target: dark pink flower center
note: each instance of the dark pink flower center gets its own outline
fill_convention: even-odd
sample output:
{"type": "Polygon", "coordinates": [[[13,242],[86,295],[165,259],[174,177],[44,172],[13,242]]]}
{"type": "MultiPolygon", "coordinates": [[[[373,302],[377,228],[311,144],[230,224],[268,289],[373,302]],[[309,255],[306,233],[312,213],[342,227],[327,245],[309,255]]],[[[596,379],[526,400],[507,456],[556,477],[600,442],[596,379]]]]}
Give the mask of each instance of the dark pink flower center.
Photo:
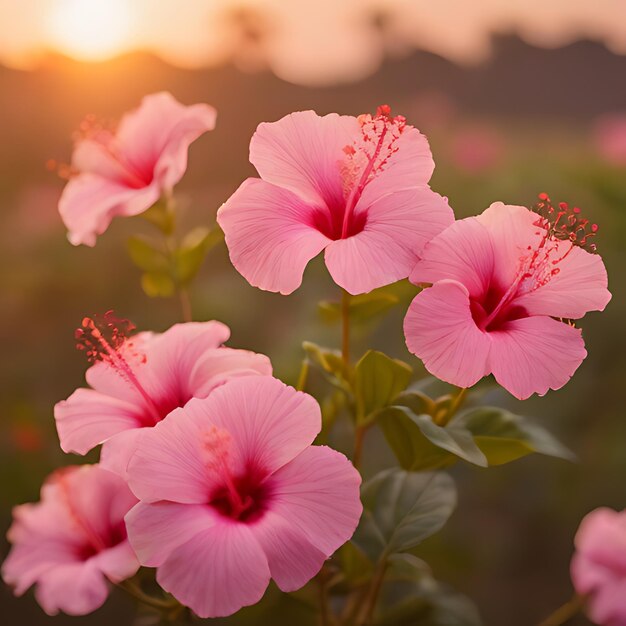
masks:
{"type": "Polygon", "coordinates": [[[231,435],[226,431],[213,426],[204,434],[203,451],[205,458],[205,462],[211,476],[217,478],[214,486],[209,494],[208,504],[222,515],[231,519],[248,523],[258,520],[267,509],[272,495],[271,485],[267,480],[267,473],[254,463],[247,463],[242,471],[238,473],[233,472],[231,455],[232,451],[232,442],[231,435]]]}
{"type": "MultiPolygon", "coordinates": [[[[89,115],[81,123],[75,137],[76,142],[88,140],[98,144],[110,160],[115,164],[117,172],[117,178],[127,186],[138,189],[148,186],[154,180],[154,164],[149,162],[142,164],[134,163],[126,153],[120,148],[116,137],[114,125],[104,123],[93,115],[89,115]]],[[[112,173],[108,167],[106,172],[110,177],[112,173]]]]}
{"type": "Polygon", "coordinates": [[[497,330],[510,321],[528,316],[526,310],[522,307],[514,304],[514,302],[502,302],[506,297],[507,289],[501,287],[493,283],[481,298],[471,298],[470,302],[471,314],[476,324],[480,329],[488,332],[497,330]]]}
{"type": "Polygon", "coordinates": [[[375,177],[387,167],[391,158],[398,149],[396,143],[406,126],[406,119],[401,116],[392,117],[390,108],[386,105],[379,106],[375,116],[367,114],[361,115],[358,119],[361,129],[361,137],[343,149],[344,156],[339,165],[342,184],[342,193],[335,198],[328,199],[325,207],[315,209],[311,215],[311,225],[324,235],[333,240],[345,239],[358,234],[364,230],[368,219],[367,210],[357,210],[357,206],[365,188],[375,177]]]}

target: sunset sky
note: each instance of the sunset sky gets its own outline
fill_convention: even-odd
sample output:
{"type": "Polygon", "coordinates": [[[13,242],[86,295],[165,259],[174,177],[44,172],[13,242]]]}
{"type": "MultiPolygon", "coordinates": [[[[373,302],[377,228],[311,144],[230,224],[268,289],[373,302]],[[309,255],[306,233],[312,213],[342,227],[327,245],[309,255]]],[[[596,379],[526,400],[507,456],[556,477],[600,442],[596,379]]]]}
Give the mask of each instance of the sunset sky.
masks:
{"type": "Polygon", "coordinates": [[[109,0],[0,0],[0,62],[13,67],[30,68],[49,50],[60,52],[80,60],[101,61],[132,50],[150,50],[174,65],[187,66],[214,65],[231,58],[242,64],[266,62],[277,75],[293,82],[319,84],[356,80],[372,72],[386,54],[404,53],[415,47],[426,49],[463,63],[476,62],[488,56],[490,34],[515,32],[531,43],[543,46],[559,46],[580,37],[602,41],[613,51],[626,55],[626,2],[619,0],[529,0],[520,3],[503,0],[342,0],[109,0]],[[242,29],[249,35],[244,42],[242,29]]]}

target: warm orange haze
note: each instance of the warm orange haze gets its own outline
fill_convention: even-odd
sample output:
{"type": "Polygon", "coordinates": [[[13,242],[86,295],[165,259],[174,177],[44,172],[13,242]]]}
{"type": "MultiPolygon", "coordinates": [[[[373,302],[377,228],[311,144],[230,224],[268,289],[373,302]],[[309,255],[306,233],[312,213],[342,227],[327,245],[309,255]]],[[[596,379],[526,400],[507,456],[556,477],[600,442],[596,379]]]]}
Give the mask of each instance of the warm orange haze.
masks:
{"type": "MultiPolygon", "coordinates": [[[[190,623],[233,626],[535,626],[570,599],[576,613],[567,626],[615,625],[586,615],[573,591],[595,585],[596,536],[608,537],[608,557],[616,553],[626,505],[626,417],[623,389],[626,374],[626,2],[616,0],[0,0],[0,564],[20,540],[39,559],[55,525],[46,523],[4,539],[19,504],[39,501],[41,485],[58,467],[98,463],[103,436],[80,432],[93,393],[111,409],[126,401],[129,385],[146,401],[105,444],[153,430],[175,408],[241,378],[238,403],[262,393],[293,409],[274,423],[276,438],[305,423],[307,455],[331,446],[324,469],[345,463],[346,490],[314,511],[348,509],[332,540],[309,548],[307,567],[237,586],[249,567],[217,573],[243,597],[199,592],[191,603],[184,587],[205,579],[206,542],[191,543],[185,559],[200,557],[191,577],[162,575],[174,596],[163,594],[155,582],[152,553],[134,581],[161,600],[165,623],[149,608],[137,613],[134,599],[98,569],[100,609],[79,616],[81,594],[34,593],[17,557],[0,579],[1,626],[177,626],[191,615],[235,614],[190,623]],[[336,556],[326,559],[354,530],[360,511],[355,464],[364,481],[397,464],[421,480],[435,467],[442,528],[382,570],[399,579],[384,584],[380,604],[398,611],[377,614],[366,598],[378,553],[359,536],[336,556]],[[451,250],[462,261],[455,295],[481,331],[502,339],[507,322],[536,324],[530,338],[511,341],[499,363],[489,363],[485,343],[472,343],[472,370],[451,359],[447,317],[427,300],[448,289],[451,250]],[[398,389],[411,392],[411,422],[396,440],[377,425],[359,430],[367,394],[379,383],[382,351],[398,389]],[[468,426],[451,433],[445,428],[479,404],[531,426],[522,445],[512,422],[477,441],[468,426]],[[560,275],[577,306],[518,305],[518,285],[543,286],[560,275]],[[508,215],[518,232],[532,239],[547,224],[539,252],[508,255],[494,214],[508,215]],[[463,242],[478,215],[486,238],[472,248],[488,289],[475,296],[463,242]],[[343,246],[407,205],[411,219],[340,256],[343,246]],[[398,149],[410,185],[392,180],[378,195],[368,186],[393,160],[401,136],[415,141],[398,149]],[[405,236],[426,246],[437,236],[444,252],[419,253],[425,269],[402,247],[405,236]],[[116,370],[110,390],[85,373],[97,361],[116,370]],[[215,354],[225,359],[189,384],[189,357],[209,364],[215,354]],[[367,350],[377,351],[369,380],[350,374],[367,350]],[[489,449],[489,437],[511,439],[505,462],[489,449]],[[142,347],[121,360],[115,354],[130,336],[142,347]],[[443,446],[413,438],[418,422],[443,446]],[[316,609],[325,596],[336,619],[323,621],[316,609]],[[246,214],[256,203],[267,211],[295,205],[294,212],[246,214]],[[301,407],[283,383],[311,394],[301,407]],[[253,381],[271,374],[282,381],[264,390],[253,381]],[[280,230],[305,233],[289,248],[280,230]],[[175,326],[188,318],[205,324],[187,332],[175,326]],[[155,366],[157,386],[135,372],[155,366]],[[501,290],[499,266],[515,277],[501,290]],[[574,536],[585,518],[574,561],[574,536]],[[556,348],[550,327],[565,338],[556,348]],[[322,575],[302,584],[323,563],[322,575]],[[98,337],[103,327],[112,333],[104,343],[98,337]],[[490,249],[501,256],[490,266],[490,249]]],[[[176,453],[151,433],[142,440],[150,471],[130,470],[137,492],[90,469],[49,484],[42,511],[53,517],[58,493],[85,495],[78,508],[62,499],[64,515],[88,515],[94,507],[87,496],[103,484],[124,503],[101,529],[106,549],[122,546],[124,518],[139,497],[154,514],[152,498],[182,462],[162,463],[162,456],[176,453]]],[[[253,523],[277,503],[258,466],[239,474],[230,467],[231,446],[246,440],[225,423],[181,444],[187,451],[201,440],[207,467],[224,480],[211,506],[223,518],[253,523]]],[[[133,464],[122,446],[112,457],[121,475],[133,464]]],[[[389,476],[372,489],[393,498],[398,484],[389,476]]],[[[133,556],[123,562],[124,576],[134,574],[140,564],[133,556]]],[[[605,580],[624,585],[620,561],[605,580]]],[[[265,419],[250,412],[243,433],[265,419]]],[[[181,506],[169,527],[188,514],[181,506]]],[[[380,519],[398,508],[381,506],[380,519]]],[[[266,441],[250,446],[260,456],[266,441]]],[[[231,402],[219,392],[211,402],[231,402]]]]}

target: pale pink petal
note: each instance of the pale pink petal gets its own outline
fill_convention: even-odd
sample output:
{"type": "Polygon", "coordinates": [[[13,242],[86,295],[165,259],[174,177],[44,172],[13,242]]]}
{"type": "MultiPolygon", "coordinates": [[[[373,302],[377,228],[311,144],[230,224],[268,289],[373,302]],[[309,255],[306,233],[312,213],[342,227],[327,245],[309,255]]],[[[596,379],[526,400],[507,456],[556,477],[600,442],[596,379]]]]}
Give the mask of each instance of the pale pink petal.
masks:
{"type": "Polygon", "coordinates": [[[114,435],[102,444],[99,462],[100,467],[116,474],[126,480],[128,479],[127,470],[129,462],[137,447],[142,436],[143,431],[143,427],[135,427],[114,435]]]}
{"type": "Polygon", "coordinates": [[[575,537],[576,552],[572,564],[572,578],[577,591],[584,594],[589,593],[593,589],[618,575],[626,575],[626,512],[618,512],[605,507],[590,512],[582,521],[575,537]]]}
{"type": "Polygon", "coordinates": [[[498,383],[520,400],[526,399],[534,393],[543,395],[550,389],[556,390],[565,385],[585,358],[587,353],[584,346],[581,331],[567,324],[548,317],[537,316],[519,319],[507,322],[499,329],[489,333],[492,343],[490,358],[490,367],[498,383]]]}
{"type": "Polygon", "coordinates": [[[218,519],[219,514],[206,504],[191,505],[162,501],[153,503],[140,502],[125,516],[129,540],[143,566],[156,567],[161,565],[174,550],[194,537],[199,533],[212,527],[218,519]]]}
{"type": "Polygon", "coordinates": [[[614,578],[609,582],[600,588],[593,594],[589,600],[588,614],[594,623],[609,626],[626,626],[626,577],[614,578]]]}
{"type": "Polygon", "coordinates": [[[171,189],[181,178],[187,168],[187,154],[189,145],[204,133],[215,128],[216,110],[205,104],[186,106],[180,103],[169,93],[161,92],[144,97],[139,108],[125,115],[121,121],[116,137],[119,148],[125,157],[142,176],[157,179],[161,189],[171,189]]]}
{"type": "Polygon", "coordinates": [[[108,227],[114,217],[122,215],[127,216],[137,215],[145,211],[157,201],[161,192],[155,184],[139,188],[133,188],[121,183],[92,174],[84,173],[72,178],[67,184],[59,201],[59,212],[68,231],[68,239],[74,245],[94,246],[98,235],[102,234],[108,227]]]}
{"type": "Polygon", "coordinates": [[[425,244],[452,222],[454,218],[446,200],[425,186],[400,190],[381,196],[376,196],[376,190],[369,192],[377,182],[376,180],[367,187],[356,208],[367,213],[367,220],[363,231],[351,237],[331,242],[326,249],[325,258],[329,271],[335,282],[352,294],[364,293],[407,277],[414,267],[425,244]]]}
{"type": "Polygon", "coordinates": [[[422,360],[427,370],[436,377],[460,387],[471,387],[489,372],[488,360],[491,342],[489,336],[477,327],[472,317],[468,290],[463,284],[450,280],[441,280],[417,295],[409,307],[404,323],[404,332],[408,349],[422,360]]]}
{"type": "MultiPolygon", "coordinates": [[[[366,190],[375,198],[390,192],[420,185],[426,185],[432,176],[435,166],[428,141],[424,135],[417,129],[407,125],[404,130],[393,146],[394,153],[387,160],[384,167],[367,186],[366,190]]],[[[367,151],[371,149],[367,146],[363,146],[367,151]]]]}
{"type": "Polygon", "coordinates": [[[233,378],[254,375],[262,375],[271,376],[272,372],[271,362],[267,356],[249,351],[222,347],[218,349],[210,350],[197,360],[188,378],[188,389],[193,390],[191,395],[201,398],[207,396],[216,388],[233,378]]]}
{"type": "Polygon", "coordinates": [[[360,475],[345,456],[325,446],[313,446],[306,449],[272,476],[272,512],[286,520],[301,532],[310,543],[326,555],[330,556],[353,535],[362,512],[359,489],[361,481],[360,475]]]}
{"type": "Polygon", "coordinates": [[[140,423],[138,419],[136,406],[124,400],[120,400],[91,389],[85,389],[79,388],[69,398],[56,404],[54,408],[54,415],[61,446],[64,452],[84,455],[90,450],[112,436],[128,429],[138,427],[140,423]]]}
{"type": "Polygon", "coordinates": [[[575,245],[570,251],[571,244],[567,242],[558,242],[554,257],[563,259],[558,262],[558,273],[552,276],[546,284],[516,299],[515,304],[523,307],[531,315],[545,315],[573,319],[582,318],[587,312],[597,310],[602,311],[610,300],[611,295],[607,288],[608,283],[607,272],[601,257],[597,254],[592,254],[575,245]]]}
{"type": "Polygon", "coordinates": [[[320,252],[331,240],[313,227],[313,207],[288,190],[258,179],[247,179],[218,211],[217,220],[224,232],[231,262],[250,284],[265,290],[278,292],[287,295],[300,286],[304,270],[308,262],[320,252]]]}
{"type": "Polygon", "coordinates": [[[108,596],[109,590],[106,580],[94,561],[90,560],[85,562],[62,565],[50,570],[41,576],[35,594],[37,601],[48,615],[56,615],[60,610],[70,615],[83,615],[93,612],[103,604],[108,596]]]}
{"type": "Polygon", "coordinates": [[[321,117],[313,111],[303,111],[290,114],[276,122],[259,124],[250,144],[250,160],[264,180],[289,190],[313,205],[333,207],[343,205],[344,201],[340,164],[345,155],[342,148],[351,144],[360,134],[360,128],[356,118],[331,114],[321,117]]]}
{"type": "Polygon", "coordinates": [[[313,397],[286,385],[277,379],[265,376],[254,376],[234,379],[216,390],[205,400],[193,400],[184,408],[187,413],[194,416],[198,423],[209,423],[228,432],[232,439],[232,460],[235,467],[255,467],[270,474],[295,457],[311,444],[321,428],[321,416],[320,407],[313,397]]]}
{"type": "Polygon", "coordinates": [[[89,528],[89,534],[94,533],[105,541],[110,537],[112,530],[118,530],[126,513],[136,504],[137,500],[121,477],[96,465],[83,465],[68,473],[62,474],[59,480],[63,482],[63,496],[72,511],[79,516],[83,523],[83,527],[89,528]]]}
{"type": "Polygon", "coordinates": [[[119,183],[126,187],[137,188],[136,180],[130,181],[129,177],[133,175],[124,166],[120,160],[116,158],[112,152],[107,146],[108,142],[114,141],[113,136],[106,131],[101,131],[107,134],[105,142],[89,138],[81,139],[75,146],[72,156],[72,169],[85,174],[93,174],[104,179],[119,183]]]}
{"type": "Polygon", "coordinates": [[[202,618],[229,616],[244,606],[253,605],[261,599],[271,578],[266,555],[246,524],[223,523],[202,532],[175,550],[157,571],[157,582],[167,591],[202,618]]]}
{"type": "Polygon", "coordinates": [[[513,283],[520,268],[520,259],[529,254],[529,249],[536,250],[539,246],[546,233],[545,229],[538,225],[541,217],[524,206],[506,205],[501,202],[496,202],[474,219],[483,224],[490,234],[495,258],[494,273],[501,285],[507,286],[513,283]]]}
{"type": "Polygon", "coordinates": [[[117,545],[94,556],[92,560],[99,570],[112,582],[117,583],[132,577],[138,570],[140,566],[138,559],[128,540],[125,540],[117,545]]]}
{"type": "Polygon", "coordinates": [[[154,427],[142,429],[137,441],[136,449],[127,466],[127,475],[129,486],[138,498],[151,502],[162,500],[184,503],[204,503],[217,477],[211,475],[203,448],[205,436],[210,425],[202,413],[188,410],[196,403],[208,402],[210,398],[206,400],[193,399],[185,408],[176,409],[154,427]]]}
{"type": "Polygon", "coordinates": [[[251,526],[251,530],[263,549],[268,561],[272,578],[282,591],[288,592],[295,591],[303,586],[318,573],[327,557],[327,555],[312,544],[301,530],[294,528],[293,521],[282,517],[270,510],[266,512],[259,522],[251,526]]]}
{"type": "Polygon", "coordinates": [[[448,279],[457,281],[465,286],[472,297],[482,296],[488,290],[493,275],[495,262],[492,241],[489,231],[473,216],[453,223],[440,234],[433,238],[425,247],[417,264],[409,277],[412,283],[434,283],[441,280],[448,279]]]}

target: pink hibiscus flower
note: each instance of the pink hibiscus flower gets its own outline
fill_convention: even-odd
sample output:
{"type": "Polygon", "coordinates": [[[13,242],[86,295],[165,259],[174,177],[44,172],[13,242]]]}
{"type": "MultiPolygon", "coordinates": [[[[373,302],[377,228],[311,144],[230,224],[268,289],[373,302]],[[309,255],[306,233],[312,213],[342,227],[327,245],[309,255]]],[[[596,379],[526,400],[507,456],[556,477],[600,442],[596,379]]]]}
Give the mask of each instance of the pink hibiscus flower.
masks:
{"type": "Polygon", "coordinates": [[[204,104],[185,106],[176,101],[171,94],[163,92],[144,97],[138,109],[125,115],[114,132],[86,119],[81,128],[81,138],[77,141],[72,158],[71,171],[75,173],[68,183],[59,202],[59,212],[69,232],[68,237],[72,244],[94,246],[96,238],[106,230],[115,216],[134,216],[146,211],[163,195],[168,195],[184,174],[187,164],[187,151],[190,144],[205,132],[214,129],[216,113],[212,107],[204,104]]]}
{"type": "Polygon", "coordinates": [[[134,326],[127,321],[116,319],[110,311],[101,318],[86,318],[77,335],[79,346],[87,350],[88,359],[96,362],[85,374],[91,389],[79,388],[67,400],[57,403],[54,413],[61,446],[65,452],[84,454],[103,442],[101,464],[108,469],[124,474],[128,458],[139,432],[156,424],[175,408],[183,406],[193,397],[205,398],[216,388],[232,378],[251,375],[272,375],[271,364],[267,356],[221,346],[231,334],[227,326],[215,321],[178,324],[161,334],[144,332],[128,337],[134,326]]]}
{"type": "Polygon", "coordinates": [[[626,511],[619,512],[606,508],[600,508],[591,512],[583,519],[575,538],[576,551],[571,564],[571,575],[577,594],[588,596],[587,612],[595,623],[608,626],[626,626],[626,511]]]}
{"type": "Polygon", "coordinates": [[[248,377],[229,382],[204,400],[195,399],[143,434],[128,467],[129,484],[141,502],[126,516],[130,540],[142,564],[157,568],[157,582],[201,617],[226,616],[261,599],[271,577],[284,592],[299,589],[319,571],[325,559],[352,536],[362,511],[359,495],[360,475],[343,455],[325,446],[310,446],[321,427],[320,408],[313,398],[270,377],[248,377]]]}
{"type": "Polygon", "coordinates": [[[422,359],[429,372],[443,380],[462,387],[469,387],[492,372],[497,381],[519,399],[563,387],[587,355],[580,330],[558,318],[578,319],[591,310],[603,310],[610,298],[605,267],[589,240],[597,227],[581,217],[577,208],[571,209],[563,203],[556,209],[542,193],[542,201],[536,206],[541,215],[524,207],[495,203],[480,216],[457,221],[428,244],[409,279],[415,283],[434,283],[419,294],[410,305],[404,325],[408,349],[422,359]]]}
{"type": "Polygon", "coordinates": [[[295,112],[274,123],[261,123],[250,142],[250,159],[262,178],[247,179],[218,212],[218,221],[224,232],[232,264],[252,285],[266,290],[289,294],[299,286],[307,263],[325,248],[326,265],[335,282],[352,294],[363,293],[407,277],[425,243],[453,221],[453,214],[445,199],[432,191],[427,184],[435,166],[426,138],[401,117],[391,117],[389,106],[379,107],[377,116],[362,115],[357,118],[332,114],[321,117],[312,111],[295,112]]]}
{"type": "Polygon", "coordinates": [[[53,615],[61,611],[74,615],[87,614],[99,608],[107,598],[109,590],[106,579],[118,583],[134,575],[140,566],[128,541],[124,517],[137,500],[120,477],[95,465],[64,468],[53,473],[42,486],[40,503],[19,505],[14,510],[14,522],[8,532],[8,540],[14,545],[2,567],[2,576],[5,582],[14,587],[15,595],[22,595],[31,585],[36,585],[36,599],[47,614],[53,615]]]}

